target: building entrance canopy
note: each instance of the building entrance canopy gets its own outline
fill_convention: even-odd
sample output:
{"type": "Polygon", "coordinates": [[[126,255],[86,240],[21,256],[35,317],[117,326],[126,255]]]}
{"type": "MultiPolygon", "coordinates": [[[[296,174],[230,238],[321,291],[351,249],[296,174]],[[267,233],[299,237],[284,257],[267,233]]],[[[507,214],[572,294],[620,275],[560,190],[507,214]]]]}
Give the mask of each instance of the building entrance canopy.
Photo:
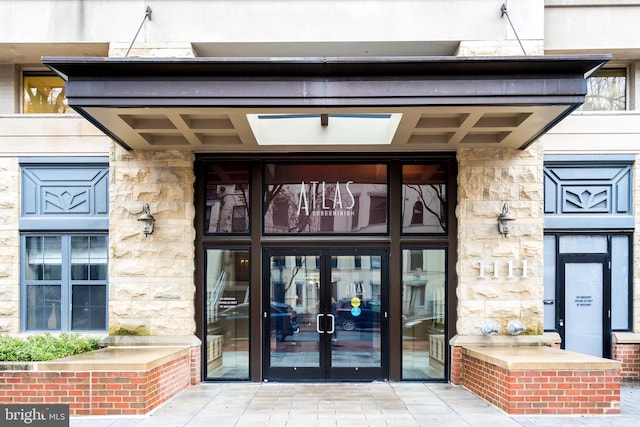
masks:
{"type": "Polygon", "coordinates": [[[42,62],[66,80],[66,95],[70,106],[125,148],[136,150],[186,150],[198,152],[237,152],[286,151],[450,151],[462,148],[525,148],[584,102],[587,77],[610,60],[610,55],[482,57],[377,57],[355,58],[151,58],[45,57],[42,62]]]}

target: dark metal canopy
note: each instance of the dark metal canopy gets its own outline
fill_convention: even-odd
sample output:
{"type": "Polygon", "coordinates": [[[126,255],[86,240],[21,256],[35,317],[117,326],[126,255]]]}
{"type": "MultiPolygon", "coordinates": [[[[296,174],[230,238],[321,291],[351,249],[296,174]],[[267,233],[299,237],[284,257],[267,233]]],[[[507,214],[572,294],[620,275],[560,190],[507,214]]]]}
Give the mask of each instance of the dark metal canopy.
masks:
{"type": "Polygon", "coordinates": [[[364,146],[369,150],[453,150],[466,147],[524,148],[585,101],[586,78],[609,60],[609,55],[574,56],[474,57],[272,58],[161,58],[44,57],[42,62],[66,80],[66,95],[70,106],[127,149],[179,149],[205,152],[282,150],[284,144],[288,150],[346,150],[364,146]],[[318,115],[311,128],[302,120],[318,115]],[[330,121],[320,125],[320,114],[330,121]],[[283,120],[260,120],[267,116],[283,120]],[[382,135],[379,139],[373,133],[373,128],[382,135]]]}

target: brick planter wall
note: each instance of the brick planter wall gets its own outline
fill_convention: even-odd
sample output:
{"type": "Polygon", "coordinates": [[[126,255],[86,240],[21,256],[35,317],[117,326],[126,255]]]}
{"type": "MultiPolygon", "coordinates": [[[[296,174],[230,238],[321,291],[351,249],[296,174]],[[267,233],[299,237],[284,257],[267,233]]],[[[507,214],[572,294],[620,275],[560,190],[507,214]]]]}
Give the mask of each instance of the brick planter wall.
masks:
{"type": "Polygon", "coordinates": [[[614,344],[612,347],[612,358],[617,361],[621,362],[621,376],[623,380],[636,380],[640,379],[640,344],[614,344]]]}
{"type": "Polygon", "coordinates": [[[620,371],[618,362],[563,351],[546,347],[542,348],[518,349],[490,348],[483,349],[475,348],[453,347],[452,382],[463,386],[509,414],[518,415],[574,415],[581,414],[598,415],[620,414],[620,371]]]}
{"type": "Polygon", "coordinates": [[[202,362],[201,357],[201,346],[191,347],[190,352],[190,363],[191,371],[190,375],[191,381],[190,380],[191,385],[195,385],[201,383],[201,366],[202,362]]]}
{"type": "Polygon", "coordinates": [[[462,347],[456,346],[451,347],[451,371],[450,380],[452,384],[459,385],[464,385],[464,371],[462,353],[462,347]]]}
{"type": "Polygon", "coordinates": [[[562,370],[507,370],[472,357],[466,357],[464,362],[465,368],[465,386],[472,391],[509,414],[542,414],[546,415],[589,414],[616,414],[620,412],[619,376],[615,376],[615,371],[601,370],[580,371],[562,370]]]}
{"type": "Polygon", "coordinates": [[[13,370],[0,371],[0,403],[6,404],[19,403],[42,404],[69,404],[70,416],[99,415],[143,415],[167,400],[179,391],[199,381],[199,377],[192,378],[196,368],[192,368],[194,359],[200,365],[199,356],[188,349],[178,350],[174,349],[155,361],[145,361],[141,364],[134,356],[128,359],[132,362],[120,365],[113,361],[102,361],[102,369],[93,369],[81,360],[66,368],[57,362],[33,364],[32,370],[17,371],[13,370]],[[112,369],[108,368],[110,362],[114,365],[112,369]],[[69,369],[76,365],[76,369],[69,369]],[[139,365],[144,365],[142,370],[139,365]]]}

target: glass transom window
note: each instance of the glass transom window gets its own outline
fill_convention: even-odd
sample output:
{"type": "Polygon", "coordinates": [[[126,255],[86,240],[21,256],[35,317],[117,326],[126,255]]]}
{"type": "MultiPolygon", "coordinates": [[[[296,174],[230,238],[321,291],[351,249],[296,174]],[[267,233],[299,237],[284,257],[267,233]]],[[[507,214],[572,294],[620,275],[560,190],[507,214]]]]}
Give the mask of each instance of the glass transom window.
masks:
{"type": "Polygon", "coordinates": [[[264,200],[264,233],[388,233],[387,164],[280,164],[272,163],[265,166],[264,200]]]}

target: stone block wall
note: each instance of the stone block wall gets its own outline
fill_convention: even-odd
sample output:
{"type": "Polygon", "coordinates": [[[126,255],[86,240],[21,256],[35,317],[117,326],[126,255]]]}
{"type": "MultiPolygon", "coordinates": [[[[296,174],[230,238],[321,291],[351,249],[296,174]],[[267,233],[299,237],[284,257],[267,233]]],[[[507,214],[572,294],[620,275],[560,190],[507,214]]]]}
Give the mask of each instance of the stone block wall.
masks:
{"type": "Polygon", "coordinates": [[[113,144],[110,162],[110,217],[109,240],[110,248],[109,271],[109,311],[110,315],[109,334],[114,335],[191,336],[195,332],[194,309],[194,259],[195,255],[193,153],[168,151],[126,151],[113,144]],[[143,227],[138,221],[145,203],[149,204],[151,213],[155,218],[155,229],[152,235],[145,236],[142,231],[143,227]]]}
{"type": "Polygon", "coordinates": [[[19,272],[20,261],[19,236],[18,228],[20,208],[20,191],[20,175],[18,159],[14,157],[0,157],[0,333],[7,332],[14,333],[20,331],[20,320],[19,303],[20,299],[19,272]]]}
{"type": "Polygon", "coordinates": [[[542,335],[543,329],[543,145],[538,141],[525,150],[483,149],[463,149],[458,151],[458,198],[456,212],[458,220],[458,283],[457,287],[458,307],[457,331],[459,335],[480,335],[484,322],[493,321],[505,335],[509,321],[518,320],[526,326],[525,334],[542,335]],[[505,203],[515,220],[510,225],[510,233],[506,238],[498,232],[497,219],[505,203]]]}

